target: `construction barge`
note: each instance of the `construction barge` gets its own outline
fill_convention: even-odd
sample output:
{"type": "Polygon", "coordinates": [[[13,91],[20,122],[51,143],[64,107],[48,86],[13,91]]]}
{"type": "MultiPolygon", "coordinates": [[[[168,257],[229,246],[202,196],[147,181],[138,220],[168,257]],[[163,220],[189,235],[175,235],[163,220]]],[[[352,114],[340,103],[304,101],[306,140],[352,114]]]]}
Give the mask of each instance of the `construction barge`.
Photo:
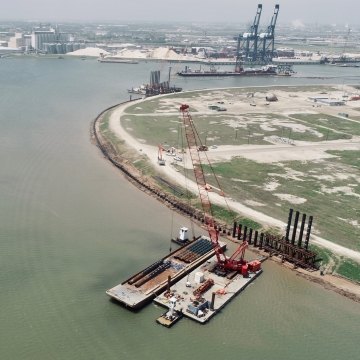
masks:
{"type": "Polygon", "coordinates": [[[262,270],[259,265],[245,274],[237,272],[230,272],[225,276],[217,271],[217,260],[215,255],[213,257],[190,272],[187,277],[182,279],[155,298],[154,302],[159,305],[170,309],[156,321],[167,328],[172,325],[172,317],[174,322],[178,321],[183,315],[202,324],[206,323],[262,273],[262,270]]]}
{"type": "MultiPolygon", "coordinates": [[[[135,310],[139,310],[154,299],[157,295],[165,290],[168,285],[172,285],[180,280],[194,269],[205,262],[214,255],[214,250],[211,241],[205,237],[200,237],[177,249],[161,259],[139,272],[129,278],[122,283],[106,291],[111,298],[119,302],[126,307],[135,310]]],[[[226,244],[221,242],[220,246],[225,250],[226,244]]]]}
{"type": "Polygon", "coordinates": [[[235,71],[231,71],[219,70],[213,67],[208,70],[192,70],[186,66],[184,71],[177,72],[177,75],[183,77],[227,77],[231,76],[235,77],[242,76],[263,76],[290,75],[290,72],[279,72],[277,65],[268,65],[258,68],[241,68],[235,71]]]}

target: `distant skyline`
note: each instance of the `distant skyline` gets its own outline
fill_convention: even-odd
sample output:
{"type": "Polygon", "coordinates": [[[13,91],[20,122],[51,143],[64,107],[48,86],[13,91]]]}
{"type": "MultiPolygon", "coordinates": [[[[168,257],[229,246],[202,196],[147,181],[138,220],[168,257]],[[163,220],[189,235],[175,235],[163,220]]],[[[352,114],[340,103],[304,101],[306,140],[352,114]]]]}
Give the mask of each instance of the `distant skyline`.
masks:
{"type": "Polygon", "coordinates": [[[280,4],[280,9],[278,22],[285,24],[292,23],[301,26],[308,23],[350,25],[360,25],[360,0],[331,1],[327,0],[295,0],[273,1],[268,0],[258,1],[222,0],[217,2],[206,0],[183,0],[179,1],[165,0],[138,0],[132,1],[110,0],[104,0],[93,3],[87,0],[13,0],[2,4],[0,8],[0,20],[59,21],[91,21],[98,22],[103,21],[124,22],[142,21],[165,22],[169,21],[184,22],[215,22],[248,23],[252,22],[255,15],[258,3],[263,3],[261,22],[264,26],[270,21],[276,3],[280,4]]]}

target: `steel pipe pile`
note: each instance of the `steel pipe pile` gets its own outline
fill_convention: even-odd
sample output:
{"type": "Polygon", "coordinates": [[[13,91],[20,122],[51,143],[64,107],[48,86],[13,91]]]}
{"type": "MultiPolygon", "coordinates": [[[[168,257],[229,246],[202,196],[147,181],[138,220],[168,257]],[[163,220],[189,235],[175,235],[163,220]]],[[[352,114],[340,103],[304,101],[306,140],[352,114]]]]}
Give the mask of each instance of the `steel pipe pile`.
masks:
{"type": "Polygon", "coordinates": [[[168,262],[165,262],[161,265],[155,269],[155,270],[148,274],[137,282],[135,283],[135,287],[137,287],[137,288],[141,286],[159,274],[163,272],[171,266],[171,262],[170,261],[166,261],[168,262]]]}

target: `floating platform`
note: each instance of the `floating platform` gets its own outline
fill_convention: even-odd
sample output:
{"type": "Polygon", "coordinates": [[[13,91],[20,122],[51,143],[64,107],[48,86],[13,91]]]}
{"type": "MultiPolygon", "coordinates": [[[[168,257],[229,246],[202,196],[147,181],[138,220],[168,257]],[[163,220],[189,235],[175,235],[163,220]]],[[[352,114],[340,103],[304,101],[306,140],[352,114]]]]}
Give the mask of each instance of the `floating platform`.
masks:
{"type": "Polygon", "coordinates": [[[184,71],[177,72],[177,75],[183,77],[226,77],[230,76],[234,77],[245,76],[261,76],[278,75],[277,66],[273,65],[267,65],[259,68],[249,68],[243,69],[239,71],[232,71],[218,70],[214,68],[207,71],[205,70],[197,70],[193,71],[187,67],[186,67],[184,71]]]}
{"type": "Polygon", "coordinates": [[[178,311],[174,311],[172,316],[169,316],[169,311],[167,311],[158,318],[156,320],[157,323],[166,327],[169,328],[173,325],[179,320],[181,319],[183,315],[182,312],[178,311]]]}
{"type": "Polygon", "coordinates": [[[155,303],[165,307],[170,307],[170,299],[177,298],[175,310],[182,313],[185,316],[203,324],[210,320],[214,316],[239,293],[243,290],[262,273],[261,269],[254,273],[249,273],[249,277],[244,277],[238,273],[229,273],[227,277],[219,276],[213,271],[216,267],[217,261],[215,255],[211,259],[193,269],[186,278],[182,279],[172,286],[169,291],[165,291],[154,299],[155,303]],[[201,286],[204,291],[199,293],[201,286]]]}
{"type": "Polygon", "coordinates": [[[106,57],[98,59],[99,62],[104,63],[113,63],[130,64],[138,64],[138,61],[129,59],[125,59],[110,57],[106,57]]]}
{"type": "MultiPolygon", "coordinates": [[[[134,310],[140,309],[152,300],[158,294],[164,291],[168,284],[168,279],[170,275],[170,285],[173,285],[189,273],[195,268],[201,265],[214,255],[213,247],[208,237],[200,237],[194,241],[177,249],[131,277],[122,283],[106,291],[107,295],[124,305],[134,310]]],[[[226,247],[226,243],[219,243],[224,250],[226,247]]]]}

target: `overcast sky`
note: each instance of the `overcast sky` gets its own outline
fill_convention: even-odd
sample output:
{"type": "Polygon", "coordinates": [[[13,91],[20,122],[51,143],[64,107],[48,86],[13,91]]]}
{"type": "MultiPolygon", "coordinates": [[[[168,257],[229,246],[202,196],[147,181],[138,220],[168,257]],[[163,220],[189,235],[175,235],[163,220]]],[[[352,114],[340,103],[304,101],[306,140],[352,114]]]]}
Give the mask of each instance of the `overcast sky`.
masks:
{"type": "Polygon", "coordinates": [[[178,21],[229,22],[250,23],[254,19],[258,2],[263,4],[261,24],[267,24],[271,18],[275,4],[280,3],[278,23],[289,23],[293,22],[304,23],[339,24],[360,25],[360,0],[288,0],[276,1],[266,0],[260,1],[242,0],[149,0],[37,0],[4,0],[0,6],[0,20],[35,20],[62,21],[66,20],[73,21],[115,21],[119,22],[134,21],[178,21]]]}

